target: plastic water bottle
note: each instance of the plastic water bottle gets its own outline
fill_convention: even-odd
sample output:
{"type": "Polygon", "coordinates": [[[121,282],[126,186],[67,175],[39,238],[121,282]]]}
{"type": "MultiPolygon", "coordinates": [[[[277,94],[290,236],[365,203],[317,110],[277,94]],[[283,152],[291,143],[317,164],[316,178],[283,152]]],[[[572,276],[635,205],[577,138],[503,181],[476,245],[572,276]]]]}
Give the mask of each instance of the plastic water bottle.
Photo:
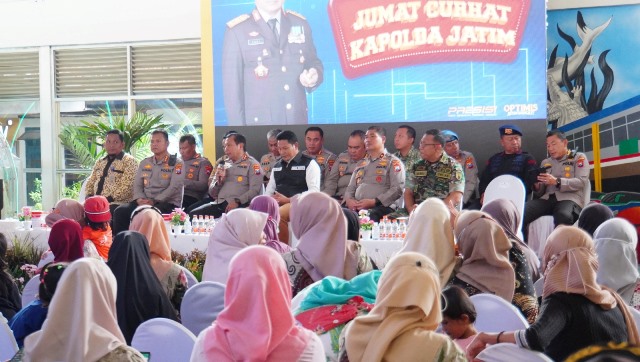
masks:
{"type": "Polygon", "coordinates": [[[406,220],[402,219],[401,221],[400,219],[400,232],[401,240],[403,240],[406,238],[407,228],[406,220]]]}
{"type": "Polygon", "coordinates": [[[372,239],[378,240],[381,238],[380,235],[380,224],[377,222],[376,221],[373,225],[372,230],[372,239]]]}
{"type": "Polygon", "coordinates": [[[189,216],[187,216],[184,224],[183,229],[185,234],[191,234],[192,232],[192,224],[191,224],[189,216]]]}

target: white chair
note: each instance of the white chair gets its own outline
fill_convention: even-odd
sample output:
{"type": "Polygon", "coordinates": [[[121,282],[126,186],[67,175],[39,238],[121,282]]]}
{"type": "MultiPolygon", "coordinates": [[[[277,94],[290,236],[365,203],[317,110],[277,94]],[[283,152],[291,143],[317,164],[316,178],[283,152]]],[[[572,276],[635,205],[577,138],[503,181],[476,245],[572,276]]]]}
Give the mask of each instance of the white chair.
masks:
{"type": "Polygon", "coordinates": [[[492,294],[483,293],[470,296],[477,313],[475,326],[478,331],[492,333],[496,333],[502,331],[513,331],[528,328],[529,324],[525,318],[517,308],[510,303],[499,297],[492,294]]]}
{"type": "Polygon", "coordinates": [[[534,282],[534,288],[537,297],[541,297],[543,292],[544,280],[544,276],[541,276],[538,280],[534,282]]]}
{"type": "Polygon", "coordinates": [[[507,199],[513,202],[520,215],[520,221],[518,227],[518,232],[517,236],[523,240],[522,230],[521,232],[522,227],[526,194],[526,190],[524,185],[520,179],[511,175],[501,175],[491,181],[485,190],[483,202],[485,204],[497,199],[507,199]]]}
{"type": "Polygon", "coordinates": [[[22,300],[22,308],[24,308],[36,299],[39,292],[40,278],[39,274],[31,278],[27,283],[22,293],[21,302],[22,300]]]}
{"type": "Polygon", "coordinates": [[[542,353],[518,347],[517,345],[509,343],[501,343],[487,346],[485,349],[476,356],[477,360],[488,362],[511,362],[515,361],[522,362],[552,362],[552,359],[542,353]]]}
{"type": "Polygon", "coordinates": [[[78,202],[83,203],[85,203],[84,202],[86,198],[86,186],[89,179],[88,176],[82,183],[81,188],[78,195],[78,202]]]}
{"type": "Polygon", "coordinates": [[[133,337],[131,346],[141,352],[149,352],[151,356],[150,359],[155,362],[164,362],[189,361],[196,340],[196,336],[184,326],[177,322],[169,319],[161,318],[154,318],[139,325],[133,337]]]}
{"type": "Polygon", "coordinates": [[[47,264],[54,261],[55,257],[54,258],[53,252],[49,251],[44,253],[46,254],[45,255],[43,259],[42,257],[37,266],[38,269],[40,269],[46,265],[47,264]]]}
{"type": "Polygon", "coordinates": [[[640,311],[637,310],[633,307],[628,307],[629,310],[633,317],[637,327],[640,329],[640,311]]]}
{"type": "Polygon", "coordinates": [[[187,281],[187,289],[188,289],[194,286],[199,283],[197,279],[192,272],[183,266],[181,265],[179,265],[182,270],[184,271],[187,281]]]}
{"type": "Polygon", "coordinates": [[[5,318],[4,318],[0,312],[0,361],[7,361],[11,359],[19,349],[12,331],[9,326],[5,318]]]}
{"type": "Polygon", "coordinates": [[[224,307],[224,301],[225,285],[221,283],[209,281],[203,281],[194,286],[186,291],[181,304],[181,318],[182,324],[196,336],[203,330],[212,324],[224,307]]]}

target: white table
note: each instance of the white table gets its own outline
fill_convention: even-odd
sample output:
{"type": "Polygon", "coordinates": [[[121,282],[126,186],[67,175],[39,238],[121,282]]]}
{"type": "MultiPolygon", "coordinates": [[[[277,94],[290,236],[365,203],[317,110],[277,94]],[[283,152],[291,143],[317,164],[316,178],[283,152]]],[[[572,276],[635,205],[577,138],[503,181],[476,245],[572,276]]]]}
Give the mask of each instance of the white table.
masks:
{"type": "Polygon", "coordinates": [[[396,254],[401,248],[403,244],[403,241],[393,240],[388,240],[367,239],[359,241],[360,243],[367,254],[376,264],[378,268],[382,268],[386,265],[390,258],[396,254]]]}

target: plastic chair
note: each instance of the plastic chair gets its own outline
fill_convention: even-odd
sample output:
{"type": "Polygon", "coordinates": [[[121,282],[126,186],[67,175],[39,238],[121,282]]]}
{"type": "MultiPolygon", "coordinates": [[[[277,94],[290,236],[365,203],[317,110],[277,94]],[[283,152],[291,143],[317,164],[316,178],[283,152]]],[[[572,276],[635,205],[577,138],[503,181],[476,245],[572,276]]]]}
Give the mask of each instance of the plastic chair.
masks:
{"type": "Polygon", "coordinates": [[[40,276],[41,275],[37,274],[28,281],[22,293],[21,299],[22,303],[22,308],[24,308],[36,299],[39,292],[40,276]]]}
{"type": "Polygon", "coordinates": [[[139,325],[133,337],[131,346],[141,352],[149,352],[151,356],[151,360],[155,362],[164,362],[189,361],[196,340],[196,336],[184,326],[177,322],[169,319],[161,318],[154,318],[139,325]]]}
{"type": "Polygon", "coordinates": [[[495,333],[502,331],[511,331],[529,328],[529,324],[525,318],[515,306],[501,298],[492,294],[483,293],[474,295],[470,297],[473,303],[477,313],[475,325],[478,331],[484,332],[495,333]]]}
{"type": "Polygon", "coordinates": [[[89,178],[87,177],[82,183],[81,188],[78,195],[78,202],[83,203],[85,203],[84,202],[86,198],[86,186],[88,182],[89,178]]]}
{"type": "Polygon", "coordinates": [[[518,347],[517,345],[509,343],[501,343],[499,344],[490,345],[477,355],[475,359],[487,362],[511,362],[515,361],[522,362],[552,362],[553,360],[544,354],[542,353],[518,347]]]}
{"type": "Polygon", "coordinates": [[[182,270],[184,271],[187,281],[187,289],[188,289],[194,286],[199,283],[197,279],[193,273],[182,265],[179,265],[182,270]]]}
{"type": "Polygon", "coordinates": [[[640,311],[637,310],[633,307],[628,307],[629,310],[633,317],[637,327],[640,329],[640,311]]]}
{"type": "Polygon", "coordinates": [[[0,361],[7,361],[11,359],[19,349],[12,331],[9,326],[5,318],[4,318],[0,312],[0,361]]]}
{"type": "Polygon", "coordinates": [[[485,190],[483,202],[485,204],[497,199],[507,199],[513,202],[520,215],[520,221],[518,227],[518,237],[523,239],[522,230],[521,232],[522,227],[526,194],[526,190],[524,185],[520,179],[511,175],[501,175],[491,181],[485,190]]]}
{"type": "Polygon", "coordinates": [[[212,324],[224,307],[224,301],[225,285],[221,283],[209,281],[203,281],[187,290],[183,298],[180,309],[182,324],[196,336],[203,330],[212,324]]]}

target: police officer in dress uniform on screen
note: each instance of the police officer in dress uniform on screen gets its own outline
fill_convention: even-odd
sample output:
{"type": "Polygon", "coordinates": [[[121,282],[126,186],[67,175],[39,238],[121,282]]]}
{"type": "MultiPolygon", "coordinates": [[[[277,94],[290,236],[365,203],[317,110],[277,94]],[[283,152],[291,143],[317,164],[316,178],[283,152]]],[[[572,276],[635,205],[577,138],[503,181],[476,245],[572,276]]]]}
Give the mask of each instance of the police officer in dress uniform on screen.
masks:
{"type": "Polygon", "coordinates": [[[306,92],[313,92],[323,82],[323,65],[317,54],[309,25],[304,17],[290,10],[284,11],[282,7],[285,0],[276,1],[256,0],[256,8],[249,14],[244,14],[228,22],[224,39],[222,59],[224,100],[229,125],[302,124],[308,123],[308,114],[306,92]]]}

